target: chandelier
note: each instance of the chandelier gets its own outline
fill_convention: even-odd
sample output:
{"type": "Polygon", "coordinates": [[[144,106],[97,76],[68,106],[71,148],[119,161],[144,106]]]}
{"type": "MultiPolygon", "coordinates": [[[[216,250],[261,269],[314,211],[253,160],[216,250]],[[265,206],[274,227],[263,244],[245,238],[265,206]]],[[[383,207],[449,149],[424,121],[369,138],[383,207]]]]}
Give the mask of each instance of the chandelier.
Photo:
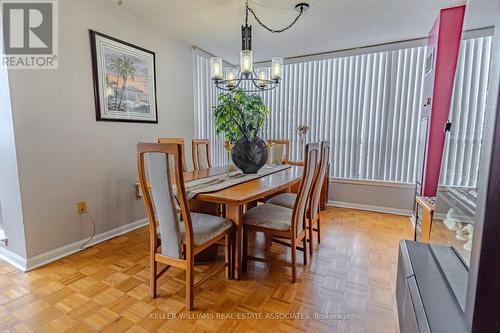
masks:
{"type": "Polygon", "coordinates": [[[248,25],[248,17],[250,12],[261,27],[272,33],[280,33],[285,31],[292,27],[309,7],[308,3],[299,3],[294,8],[299,12],[295,19],[287,26],[281,29],[275,30],[270,28],[261,22],[255,13],[253,9],[249,7],[247,0],[245,6],[245,24],[242,28],[242,49],[240,52],[240,61],[239,70],[233,67],[229,67],[225,68],[225,76],[223,73],[222,59],[218,57],[211,58],[211,77],[217,88],[222,90],[231,91],[239,87],[247,92],[257,92],[271,90],[278,86],[282,78],[283,58],[277,57],[272,58],[270,68],[264,67],[260,67],[255,70],[253,65],[252,38],[251,33],[253,27],[248,25]],[[241,87],[242,82],[249,82],[241,87]]]}

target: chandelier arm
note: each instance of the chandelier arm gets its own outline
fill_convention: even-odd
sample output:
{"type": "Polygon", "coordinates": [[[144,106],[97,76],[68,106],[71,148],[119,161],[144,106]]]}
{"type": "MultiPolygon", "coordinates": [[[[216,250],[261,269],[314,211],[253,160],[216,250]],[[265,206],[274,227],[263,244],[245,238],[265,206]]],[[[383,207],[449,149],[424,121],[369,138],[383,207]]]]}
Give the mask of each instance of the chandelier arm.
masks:
{"type": "Polygon", "coordinates": [[[299,12],[299,13],[295,19],[287,26],[281,29],[272,29],[265,25],[257,16],[252,8],[248,7],[248,2],[247,0],[246,7],[246,23],[248,19],[248,12],[250,12],[258,23],[264,28],[270,32],[275,33],[280,33],[285,31],[292,27],[298,20],[302,15],[304,11],[303,7],[300,7],[299,12]]]}
{"type": "MultiPolygon", "coordinates": [[[[256,89],[254,88],[246,90],[244,90],[244,92],[249,93],[258,93],[266,91],[269,91],[277,87],[274,86],[270,87],[265,86],[267,87],[261,89],[261,88],[256,89]]],[[[219,88],[226,91],[233,91],[226,88],[219,88]]]]}
{"type": "Polygon", "coordinates": [[[264,82],[267,84],[265,85],[272,84],[276,84],[280,82],[273,79],[260,79],[257,74],[254,68],[253,70],[253,75],[255,75],[255,79],[252,75],[250,78],[254,83],[255,85],[255,80],[257,80],[259,82],[264,82]]]}
{"type": "Polygon", "coordinates": [[[261,89],[262,89],[256,82],[256,81],[252,75],[251,81],[256,88],[261,89]]]}
{"type": "Polygon", "coordinates": [[[252,90],[248,92],[260,92],[269,91],[274,89],[278,86],[275,85],[273,86],[266,86],[266,87],[261,89],[260,87],[259,90],[252,90]]]}
{"type": "Polygon", "coordinates": [[[224,91],[232,92],[234,89],[235,88],[229,88],[222,86],[217,85],[217,88],[224,91]]]}
{"type": "Polygon", "coordinates": [[[247,88],[242,88],[244,92],[251,93],[260,93],[272,90],[279,86],[280,80],[268,79],[259,79],[254,69],[252,69],[252,74],[245,76],[239,71],[234,79],[228,80],[214,80],[216,87],[221,90],[231,92],[235,90],[240,86],[242,81],[251,81],[252,85],[247,88]],[[226,85],[231,82],[236,82],[235,86],[229,87],[226,85]],[[263,87],[257,84],[261,82],[265,82],[265,86],[263,87]]]}
{"type": "MultiPolygon", "coordinates": [[[[267,85],[263,88],[257,87],[257,89],[245,89],[244,91],[248,93],[258,93],[268,91],[275,89],[277,85],[275,81],[270,81],[268,80],[269,85],[267,85]]],[[[220,82],[216,83],[216,87],[221,90],[226,91],[233,92],[236,88],[236,86],[231,88],[226,87],[223,85],[224,81],[218,81],[220,82]]]]}
{"type": "Polygon", "coordinates": [[[234,90],[240,86],[242,80],[241,75],[240,77],[236,77],[234,81],[237,81],[237,84],[231,89],[234,90]]]}

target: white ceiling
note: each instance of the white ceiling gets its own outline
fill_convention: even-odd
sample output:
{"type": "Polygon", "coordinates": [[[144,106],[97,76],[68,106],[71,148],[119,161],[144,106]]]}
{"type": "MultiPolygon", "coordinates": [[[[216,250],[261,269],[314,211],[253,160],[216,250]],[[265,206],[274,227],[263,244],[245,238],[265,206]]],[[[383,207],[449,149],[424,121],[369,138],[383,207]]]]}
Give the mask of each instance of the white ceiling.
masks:
{"type": "MultiPolygon", "coordinates": [[[[274,34],[263,30],[251,16],[249,23],[253,25],[253,41],[254,61],[268,60],[273,56],[289,57],[403,40],[426,36],[438,14],[440,8],[463,4],[465,0],[309,0],[310,8],[292,29],[280,34],[274,34]]],[[[239,52],[241,48],[241,26],[244,20],[244,0],[121,0],[121,7],[142,20],[155,26],[167,35],[189,44],[197,46],[234,64],[238,63],[239,52]]],[[[277,28],[287,25],[297,14],[294,7],[300,0],[250,0],[250,5],[265,24],[277,28]]],[[[107,0],[113,2],[118,6],[119,0],[107,0]]]]}

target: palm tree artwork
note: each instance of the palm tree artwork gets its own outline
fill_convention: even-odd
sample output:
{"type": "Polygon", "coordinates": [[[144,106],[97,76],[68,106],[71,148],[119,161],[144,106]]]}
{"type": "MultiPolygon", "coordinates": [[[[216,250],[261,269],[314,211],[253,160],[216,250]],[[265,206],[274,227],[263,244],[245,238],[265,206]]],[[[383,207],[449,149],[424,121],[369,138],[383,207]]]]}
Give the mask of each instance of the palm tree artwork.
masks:
{"type": "Polygon", "coordinates": [[[114,110],[121,110],[122,103],[125,91],[127,88],[127,82],[130,77],[134,82],[135,78],[136,70],[133,64],[133,60],[126,56],[121,56],[111,60],[110,68],[116,75],[115,96],[114,103],[115,101],[114,110]],[[121,83],[120,94],[118,98],[118,91],[120,84],[120,78],[121,79],[121,83]]]}

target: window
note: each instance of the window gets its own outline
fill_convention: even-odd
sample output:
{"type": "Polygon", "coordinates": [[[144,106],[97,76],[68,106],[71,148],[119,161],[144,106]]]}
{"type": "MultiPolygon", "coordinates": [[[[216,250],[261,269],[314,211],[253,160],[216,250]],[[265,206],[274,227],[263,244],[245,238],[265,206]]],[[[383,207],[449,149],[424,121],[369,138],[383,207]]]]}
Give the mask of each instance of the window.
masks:
{"type": "MultiPolygon", "coordinates": [[[[410,183],[414,183],[416,176],[416,146],[419,130],[419,114],[422,102],[423,75],[425,68],[426,45],[385,51],[299,62],[284,65],[283,83],[276,89],[262,94],[270,110],[270,116],[261,132],[262,138],[289,139],[291,143],[290,160],[301,159],[301,149],[296,129],[300,124],[307,124],[311,129],[308,135],[308,141],[330,140],[332,147],[330,177],[410,183]]],[[[471,119],[483,115],[491,45],[491,37],[479,37],[462,41],[451,113],[453,121],[461,124],[456,134],[459,138],[469,137],[468,149],[459,149],[459,159],[449,155],[459,143],[456,138],[448,139],[443,165],[453,163],[460,165],[462,160],[467,161],[467,168],[458,171],[474,174],[473,168],[477,168],[479,149],[472,143],[481,137],[482,127],[479,120],[462,123],[463,118],[471,119]],[[473,138],[467,135],[474,129],[473,138]]],[[[218,92],[210,80],[209,61],[202,53],[194,52],[196,137],[211,139],[214,165],[224,164],[229,159],[223,148],[223,141],[215,136],[211,108],[217,101],[218,92]]],[[[443,178],[444,183],[454,182],[447,173],[443,178]]]]}

